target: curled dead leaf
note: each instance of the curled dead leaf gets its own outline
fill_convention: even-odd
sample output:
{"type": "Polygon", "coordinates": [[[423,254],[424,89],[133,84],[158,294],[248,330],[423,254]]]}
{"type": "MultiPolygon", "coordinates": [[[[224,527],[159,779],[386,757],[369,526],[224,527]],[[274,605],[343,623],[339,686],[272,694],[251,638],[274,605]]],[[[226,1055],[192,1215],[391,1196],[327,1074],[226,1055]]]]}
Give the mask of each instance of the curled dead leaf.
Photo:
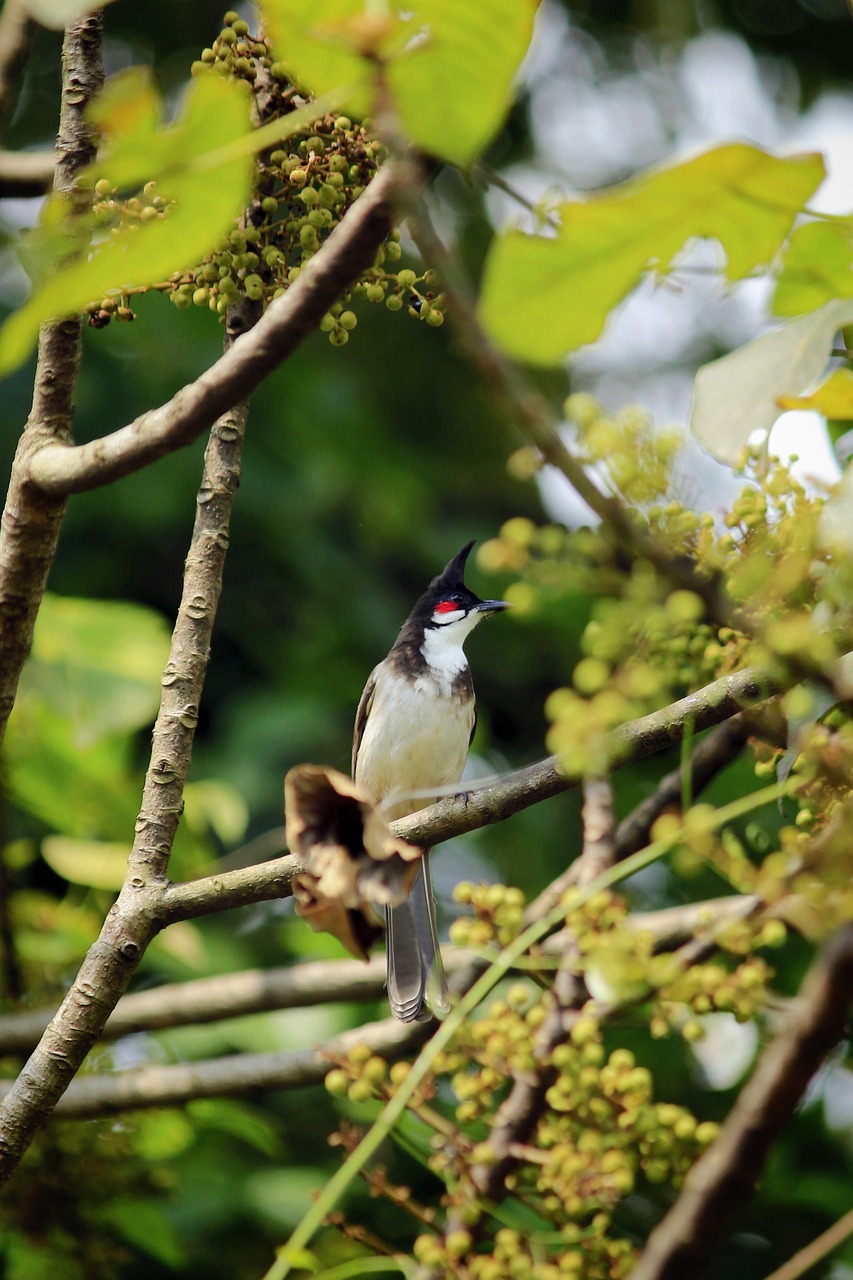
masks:
{"type": "Polygon", "coordinates": [[[307,870],[292,881],[297,911],[313,928],[333,933],[352,954],[365,958],[370,944],[379,934],[380,908],[405,900],[423,851],[394,836],[377,812],[369,795],[343,774],[327,767],[305,764],[291,769],[285,777],[285,814],[288,849],[302,856],[307,870]]]}

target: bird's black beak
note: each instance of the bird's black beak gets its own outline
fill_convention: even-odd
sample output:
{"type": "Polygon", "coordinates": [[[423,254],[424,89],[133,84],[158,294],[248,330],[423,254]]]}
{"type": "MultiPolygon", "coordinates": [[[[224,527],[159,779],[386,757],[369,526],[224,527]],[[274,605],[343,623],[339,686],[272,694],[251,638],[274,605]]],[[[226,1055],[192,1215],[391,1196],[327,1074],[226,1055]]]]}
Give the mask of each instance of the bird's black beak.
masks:
{"type": "Polygon", "coordinates": [[[480,613],[489,614],[504,610],[512,606],[508,602],[497,600],[487,600],[479,603],[476,607],[476,611],[480,613]]]}

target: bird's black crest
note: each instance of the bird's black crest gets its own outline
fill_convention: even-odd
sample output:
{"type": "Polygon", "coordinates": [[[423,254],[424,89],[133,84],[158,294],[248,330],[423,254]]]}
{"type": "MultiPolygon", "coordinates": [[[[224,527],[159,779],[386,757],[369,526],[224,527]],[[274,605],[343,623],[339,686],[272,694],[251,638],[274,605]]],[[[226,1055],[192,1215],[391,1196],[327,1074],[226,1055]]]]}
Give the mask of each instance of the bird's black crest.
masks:
{"type": "Polygon", "coordinates": [[[474,545],[473,539],[463,547],[448,563],[442,571],[431,583],[415,604],[398,637],[397,645],[415,642],[418,647],[423,639],[423,629],[428,622],[438,601],[453,594],[461,594],[464,598],[464,608],[469,609],[482,602],[465,584],[464,573],[466,562],[474,545]]]}
{"type": "Polygon", "coordinates": [[[464,572],[467,560],[474,545],[474,540],[471,540],[451,559],[439,575],[432,582],[426,593],[435,596],[445,592],[452,592],[461,588],[465,590],[464,572]]]}

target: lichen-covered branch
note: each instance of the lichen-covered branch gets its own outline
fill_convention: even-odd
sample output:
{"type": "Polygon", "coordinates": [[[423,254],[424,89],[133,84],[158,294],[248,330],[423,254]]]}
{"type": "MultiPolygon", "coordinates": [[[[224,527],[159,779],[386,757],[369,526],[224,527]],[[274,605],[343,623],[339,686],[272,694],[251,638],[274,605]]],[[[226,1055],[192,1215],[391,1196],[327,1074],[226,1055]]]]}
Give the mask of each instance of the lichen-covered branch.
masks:
{"type": "Polygon", "coordinates": [[[27,476],[32,485],[54,499],[108,484],[181,447],[188,445],[234,404],[246,398],[308,336],[345,289],[371,262],[392,227],[395,207],[402,194],[416,178],[416,171],[407,161],[401,160],[387,163],[323,244],[322,250],[306,263],[297,279],[280,298],[272,302],[259,322],[194,382],[183,387],[171,400],[102,438],[77,446],[54,443],[29,456],[27,476]]]}
{"type": "Polygon", "coordinates": [[[717,1139],[690,1172],[679,1199],[652,1234],[632,1275],[632,1280],[673,1280],[696,1275],[702,1259],[708,1259],[719,1241],[727,1216],[751,1196],[773,1141],[792,1114],[815,1071],[842,1036],[853,993],[853,924],[839,932],[807,975],[795,1004],[790,1024],[764,1052],[755,1071],[726,1120],[717,1139]]]}
{"type": "MultiPolygon", "coordinates": [[[[70,448],[74,400],[81,345],[81,326],[78,318],[41,326],[32,408],[16,452],[0,528],[0,740],[3,735],[14,702],[21,670],[31,645],[34,623],[54,556],[65,505],[62,495],[48,495],[29,483],[31,459],[45,448],[70,448]]],[[[101,59],[101,14],[92,14],[73,22],[65,36],[62,58],[63,71],[60,119],[56,145],[55,190],[70,191],[77,172],[94,159],[95,149],[84,111],[104,81],[101,59]]]]}

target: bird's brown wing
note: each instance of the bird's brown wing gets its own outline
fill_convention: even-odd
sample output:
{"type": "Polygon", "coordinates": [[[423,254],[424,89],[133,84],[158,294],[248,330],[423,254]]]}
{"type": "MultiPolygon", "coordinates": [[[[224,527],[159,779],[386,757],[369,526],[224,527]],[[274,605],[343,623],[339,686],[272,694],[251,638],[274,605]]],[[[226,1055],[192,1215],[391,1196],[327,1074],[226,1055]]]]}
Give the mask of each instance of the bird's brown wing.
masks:
{"type": "Polygon", "coordinates": [[[356,715],[354,733],[351,770],[353,779],[355,779],[357,759],[369,713],[371,708],[375,692],[376,678],[374,671],[369,678],[361,696],[356,715]]]}

